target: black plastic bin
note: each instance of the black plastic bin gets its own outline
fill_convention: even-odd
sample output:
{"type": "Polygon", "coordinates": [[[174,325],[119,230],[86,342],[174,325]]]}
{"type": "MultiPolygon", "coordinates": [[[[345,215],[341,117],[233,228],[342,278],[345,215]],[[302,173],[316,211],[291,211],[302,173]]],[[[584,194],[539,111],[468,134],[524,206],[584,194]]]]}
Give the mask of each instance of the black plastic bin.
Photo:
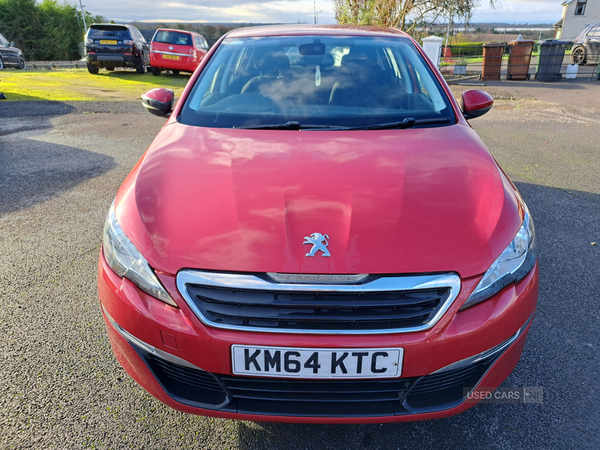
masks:
{"type": "Polygon", "coordinates": [[[570,42],[550,39],[543,41],[540,45],[540,50],[536,78],[539,81],[544,81],[549,82],[562,80],[562,76],[560,72],[563,62],[566,48],[569,43],[570,42]]]}

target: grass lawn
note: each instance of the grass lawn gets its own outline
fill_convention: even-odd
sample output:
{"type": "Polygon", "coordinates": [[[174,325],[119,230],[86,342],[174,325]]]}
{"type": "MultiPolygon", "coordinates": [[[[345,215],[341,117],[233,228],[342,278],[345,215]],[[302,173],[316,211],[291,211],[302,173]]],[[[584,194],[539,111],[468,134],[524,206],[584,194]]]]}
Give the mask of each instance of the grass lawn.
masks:
{"type": "Polygon", "coordinates": [[[58,70],[27,70],[23,71],[7,69],[0,72],[0,92],[4,93],[10,101],[46,100],[61,101],[128,101],[139,100],[142,93],[157,87],[167,87],[172,89],[178,97],[189,79],[189,75],[183,75],[177,76],[163,73],[159,77],[148,73],[141,76],[134,71],[118,70],[111,72],[102,69],[98,75],[92,75],[84,69],[58,70]]]}

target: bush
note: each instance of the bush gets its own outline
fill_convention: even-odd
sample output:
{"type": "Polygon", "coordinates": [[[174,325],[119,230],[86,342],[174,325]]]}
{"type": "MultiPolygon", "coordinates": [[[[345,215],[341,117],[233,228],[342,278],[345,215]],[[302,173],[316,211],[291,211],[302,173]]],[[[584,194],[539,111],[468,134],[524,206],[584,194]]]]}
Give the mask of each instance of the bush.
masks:
{"type": "Polygon", "coordinates": [[[483,55],[483,47],[482,47],[484,43],[480,42],[473,42],[469,43],[452,44],[448,46],[451,50],[453,57],[470,56],[479,56],[483,55]]]}
{"type": "MultiPolygon", "coordinates": [[[[23,51],[27,60],[72,60],[80,58],[79,45],[83,42],[84,30],[83,23],[74,6],[67,3],[59,4],[57,0],[44,0],[40,2],[33,0],[0,0],[0,29],[5,38],[15,42],[15,46],[23,51]]],[[[90,15],[86,10],[87,23],[106,21],[103,17],[90,15]]]]}

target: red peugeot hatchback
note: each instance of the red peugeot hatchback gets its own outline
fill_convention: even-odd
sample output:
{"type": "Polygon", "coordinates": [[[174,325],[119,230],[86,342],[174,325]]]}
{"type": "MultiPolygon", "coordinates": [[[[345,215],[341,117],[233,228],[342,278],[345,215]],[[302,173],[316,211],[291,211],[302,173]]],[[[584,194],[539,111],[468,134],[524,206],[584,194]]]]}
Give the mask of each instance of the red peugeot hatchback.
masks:
{"type": "Polygon", "coordinates": [[[257,421],[354,423],[423,420],[453,415],[468,409],[483,390],[495,389],[512,371],[520,357],[537,304],[538,273],[533,222],[524,200],[466,121],[491,109],[493,99],[481,91],[465,91],[460,108],[438,72],[411,37],[395,29],[291,26],[246,28],[231,32],[218,42],[192,77],[174,109],[172,91],[158,87],[143,96],[143,103],[153,112],[170,118],[120,189],[106,219],[98,278],[101,306],[112,347],[124,369],[151,394],[173,408],[190,413],[257,421]]]}
{"type": "Polygon", "coordinates": [[[153,36],[150,46],[150,59],[151,71],[153,75],[160,75],[162,70],[171,70],[175,74],[179,74],[180,71],[190,72],[194,72],[206,54],[209,48],[207,42],[200,34],[188,31],[168,29],[158,29],[153,36]]]}

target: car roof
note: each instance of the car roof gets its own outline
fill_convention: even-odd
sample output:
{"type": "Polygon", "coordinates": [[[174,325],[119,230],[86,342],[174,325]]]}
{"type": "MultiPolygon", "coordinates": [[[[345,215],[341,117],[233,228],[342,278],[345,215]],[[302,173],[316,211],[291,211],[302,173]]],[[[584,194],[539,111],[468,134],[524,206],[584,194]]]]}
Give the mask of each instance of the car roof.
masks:
{"type": "Polygon", "coordinates": [[[156,32],[163,31],[174,31],[178,33],[182,33],[191,34],[195,36],[202,36],[201,34],[194,31],[184,30],[178,30],[174,28],[158,28],[157,27],[156,32]]]}
{"type": "Polygon", "coordinates": [[[246,27],[236,29],[227,34],[227,38],[261,37],[274,36],[290,36],[313,35],[317,34],[321,35],[342,36],[367,36],[380,37],[389,36],[408,38],[410,37],[404,32],[394,28],[386,28],[336,25],[270,25],[272,26],[246,27]]]}
{"type": "Polygon", "coordinates": [[[594,26],[598,25],[600,24],[590,24],[586,26],[585,26],[581,32],[577,35],[578,42],[583,39],[584,39],[587,34],[594,26]]]}
{"type": "Polygon", "coordinates": [[[176,29],[166,28],[159,28],[155,31],[170,31],[174,32],[190,34],[195,35],[201,35],[198,33],[193,31],[176,29]]]}
{"type": "Polygon", "coordinates": [[[91,28],[96,26],[111,27],[112,27],[116,29],[122,28],[120,29],[127,28],[137,28],[132,25],[126,24],[106,23],[94,23],[89,26],[89,28],[91,28]]]}

